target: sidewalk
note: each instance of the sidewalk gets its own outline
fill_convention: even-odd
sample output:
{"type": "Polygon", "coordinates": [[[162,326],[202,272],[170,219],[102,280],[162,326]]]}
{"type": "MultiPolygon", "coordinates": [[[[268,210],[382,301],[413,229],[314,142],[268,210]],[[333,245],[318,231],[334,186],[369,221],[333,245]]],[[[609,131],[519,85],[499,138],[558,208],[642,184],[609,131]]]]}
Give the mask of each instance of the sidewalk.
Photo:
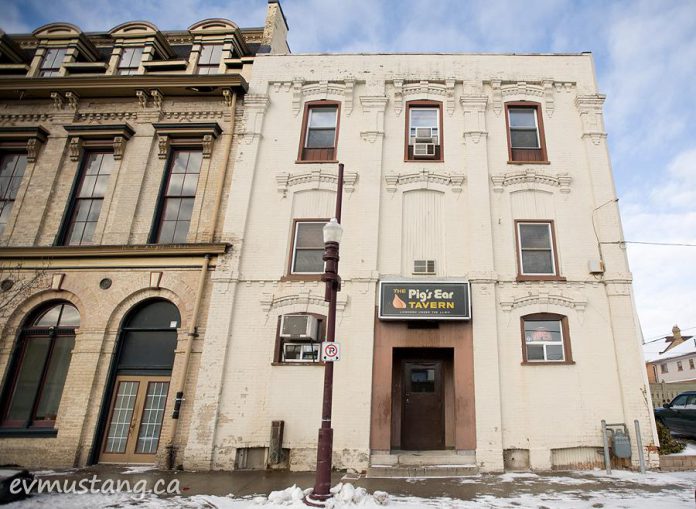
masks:
{"type": "MultiPolygon", "coordinates": [[[[609,509],[630,508],[665,509],[694,507],[694,489],[696,485],[696,472],[640,473],[616,471],[609,477],[603,470],[570,472],[487,474],[467,477],[434,479],[386,479],[344,478],[342,482],[352,484],[357,490],[346,486],[338,495],[335,507],[380,508],[384,506],[405,509],[428,508],[468,509],[491,508],[602,508],[609,509]],[[388,496],[371,496],[375,491],[388,492],[388,496]]],[[[74,494],[56,493],[36,495],[26,500],[7,505],[7,509],[44,508],[48,509],[117,508],[157,509],[162,508],[209,508],[232,509],[290,507],[302,507],[300,489],[284,490],[294,485],[305,490],[313,485],[314,473],[266,472],[177,472],[99,466],[94,468],[60,472],[47,471],[35,473],[40,480],[57,481],[65,486],[95,477],[102,482],[128,481],[131,487],[140,481],[141,488],[136,494],[122,493],[108,494],[98,493],[74,494]],[[151,489],[158,480],[164,485],[178,481],[181,495],[166,495],[142,494],[143,486],[151,489]],[[272,491],[286,490],[269,497],[272,491]]],[[[334,484],[341,482],[342,474],[335,474],[334,484]]]]}

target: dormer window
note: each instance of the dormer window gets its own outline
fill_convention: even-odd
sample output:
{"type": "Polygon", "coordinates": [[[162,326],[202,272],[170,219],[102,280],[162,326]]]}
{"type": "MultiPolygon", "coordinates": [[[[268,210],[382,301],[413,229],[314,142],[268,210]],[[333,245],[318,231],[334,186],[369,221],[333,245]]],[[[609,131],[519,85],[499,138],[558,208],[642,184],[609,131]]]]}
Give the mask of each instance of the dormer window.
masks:
{"type": "Polygon", "coordinates": [[[144,47],[127,47],[122,50],[117,68],[117,75],[132,75],[137,74],[142,58],[144,47]]]}
{"type": "Polygon", "coordinates": [[[67,48],[47,48],[40,66],[40,77],[48,77],[57,76],[60,74],[60,70],[67,52],[67,48]]]}
{"type": "Polygon", "coordinates": [[[223,44],[206,44],[202,45],[198,63],[198,74],[218,74],[223,51],[223,44]]]}

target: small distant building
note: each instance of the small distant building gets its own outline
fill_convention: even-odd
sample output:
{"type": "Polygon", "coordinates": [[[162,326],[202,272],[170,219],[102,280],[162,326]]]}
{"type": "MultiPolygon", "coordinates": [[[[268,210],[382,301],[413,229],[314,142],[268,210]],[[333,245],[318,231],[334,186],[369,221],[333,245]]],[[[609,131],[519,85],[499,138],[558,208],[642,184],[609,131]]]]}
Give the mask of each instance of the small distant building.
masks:
{"type": "Polygon", "coordinates": [[[647,376],[650,383],[696,382],[696,338],[692,336],[682,336],[680,328],[676,324],[672,330],[672,335],[644,344],[644,350],[646,361],[647,376]],[[660,349],[656,348],[659,344],[660,349]]]}

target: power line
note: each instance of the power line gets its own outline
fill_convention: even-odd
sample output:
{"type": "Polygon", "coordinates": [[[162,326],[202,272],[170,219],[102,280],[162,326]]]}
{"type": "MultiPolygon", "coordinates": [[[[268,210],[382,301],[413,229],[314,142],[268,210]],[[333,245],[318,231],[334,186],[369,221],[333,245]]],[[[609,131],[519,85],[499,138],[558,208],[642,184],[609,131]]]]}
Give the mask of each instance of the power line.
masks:
{"type": "Polygon", "coordinates": [[[637,241],[606,241],[604,242],[600,242],[600,244],[636,244],[647,245],[666,246],[689,247],[696,247],[696,244],[684,243],[671,243],[659,242],[637,241]]]}

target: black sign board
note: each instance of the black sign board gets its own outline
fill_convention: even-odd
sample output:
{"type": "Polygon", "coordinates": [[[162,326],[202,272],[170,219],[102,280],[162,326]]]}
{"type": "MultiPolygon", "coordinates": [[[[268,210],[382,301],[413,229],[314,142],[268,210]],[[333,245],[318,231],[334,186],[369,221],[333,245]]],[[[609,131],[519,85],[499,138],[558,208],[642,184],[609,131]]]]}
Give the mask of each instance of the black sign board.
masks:
{"type": "Polygon", "coordinates": [[[383,280],[380,284],[379,309],[379,318],[387,320],[470,320],[471,314],[469,283],[465,282],[438,281],[426,282],[403,281],[389,282],[383,280]]]}

